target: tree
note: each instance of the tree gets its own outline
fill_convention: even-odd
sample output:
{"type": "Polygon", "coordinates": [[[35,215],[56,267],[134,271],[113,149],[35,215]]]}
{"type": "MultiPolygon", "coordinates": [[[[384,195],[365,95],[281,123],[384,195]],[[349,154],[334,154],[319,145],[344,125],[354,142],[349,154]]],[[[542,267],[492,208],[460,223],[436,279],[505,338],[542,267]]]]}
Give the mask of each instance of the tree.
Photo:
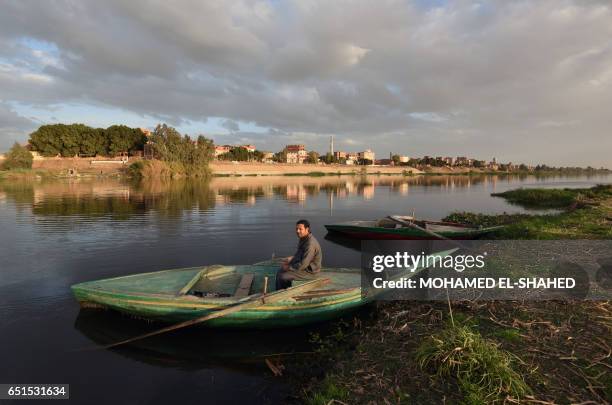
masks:
{"type": "Polygon", "coordinates": [[[137,150],[142,150],[146,141],[146,138],[143,132],[137,128],[131,128],[124,125],[114,125],[106,128],[106,136],[108,140],[108,150],[110,155],[114,156],[122,152],[133,152],[137,150]]]}
{"type": "Polygon", "coordinates": [[[400,163],[400,156],[396,154],[394,155],[392,155],[391,159],[394,164],[395,165],[399,165],[400,163]]]}
{"type": "Polygon", "coordinates": [[[252,153],[253,155],[253,157],[255,160],[260,162],[263,161],[264,155],[264,154],[262,151],[256,150],[252,153]]]}
{"type": "Polygon", "coordinates": [[[319,160],[319,154],[315,151],[309,151],[306,159],[306,163],[316,164],[319,160]]]}
{"type": "Polygon", "coordinates": [[[64,157],[71,157],[77,155],[80,150],[81,138],[83,133],[92,129],[84,124],[54,124],[52,125],[44,125],[30,135],[30,143],[32,150],[40,152],[44,156],[55,156],[59,154],[64,157]]]}
{"type": "Polygon", "coordinates": [[[274,154],[273,159],[274,162],[285,163],[287,160],[287,152],[286,148],[281,151],[274,154]]]}
{"type": "Polygon", "coordinates": [[[333,154],[329,152],[327,152],[325,156],[321,158],[322,161],[327,164],[337,163],[339,162],[337,158],[335,158],[333,154]]]}
{"type": "Polygon", "coordinates": [[[174,161],[181,161],[181,155],[180,151],[181,149],[182,137],[177,130],[164,124],[159,124],[152,133],[151,138],[152,146],[153,144],[154,155],[157,159],[171,162],[174,161]]]}
{"type": "Polygon", "coordinates": [[[101,128],[90,128],[83,131],[80,141],[80,155],[93,156],[99,155],[106,156],[109,152],[109,145],[105,130],[101,128]]]}
{"type": "Polygon", "coordinates": [[[234,161],[248,161],[254,159],[254,153],[249,152],[246,148],[242,147],[233,147],[230,151],[219,156],[219,160],[234,161]]]}
{"type": "Polygon", "coordinates": [[[40,127],[30,135],[29,143],[32,150],[37,151],[44,156],[50,157],[59,155],[62,149],[62,143],[59,134],[60,124],[56,125],[44,125],[40,127]]]}
{"type": "Polygon", "coordinates": [[[188,135],[183,136],[175,129],[164,124],[159,124],[152,133],[151,140],[154,156],[155,158],[169,162],[176,162],[194,168],[200,168],[207,165],[212,158],[214,149],[213,142],[201,135],[198,138],[194,143],[188,135]]]}
{"type": "Polygon", "coordinates": [[[33,161],[33,157],[30,151],[26,148],[15,142],[11,149],[6,153],[4,163],[3,161],[2,167],[4,170],[19,169],[31,169],[33,161]]]}
{"type": "Polygon", "coordinates": [[[194,163],[199,165],[203,164],[207,164],[213,159],[214,153],[214,145],[213,141],[207,138],[200,134],[197,139],[197,144],[196,142],[197,149],[195,158],[194,163]]]}

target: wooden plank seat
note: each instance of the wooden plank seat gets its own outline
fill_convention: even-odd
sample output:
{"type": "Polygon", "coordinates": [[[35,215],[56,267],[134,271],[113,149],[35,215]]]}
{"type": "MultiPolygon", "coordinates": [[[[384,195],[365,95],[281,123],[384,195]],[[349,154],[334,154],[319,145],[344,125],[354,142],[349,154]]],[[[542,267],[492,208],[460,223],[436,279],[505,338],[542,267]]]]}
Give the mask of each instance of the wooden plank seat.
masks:
{"type": "Polygon", "coordinates": [[[242,276],[238,286],[234,294],[235,297],[245,297],[249,295],[252,283],[253,283],[254,275],[253,273],[247,273],[242,276]]]}

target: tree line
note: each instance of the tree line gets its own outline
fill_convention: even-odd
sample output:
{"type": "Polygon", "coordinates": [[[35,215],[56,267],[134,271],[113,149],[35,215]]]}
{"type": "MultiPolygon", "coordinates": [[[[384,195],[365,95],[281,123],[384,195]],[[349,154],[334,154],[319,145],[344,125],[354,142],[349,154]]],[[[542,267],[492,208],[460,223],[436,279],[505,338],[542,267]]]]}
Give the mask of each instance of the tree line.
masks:
{"type": "Polygon", "coordinates": [[[123,152],[132,154],[136,151],[143,149],[146,139],[144,132],[138,128],[133,128],[123,125],[113,125],[106,128],[93,128],[83,124],[53,124],[41,126],[30,135],[29,144],[32,151],[39,152],[42,156],[50,157],[59,155],[63,157],[86,156],[115,156],[123,152]]]}

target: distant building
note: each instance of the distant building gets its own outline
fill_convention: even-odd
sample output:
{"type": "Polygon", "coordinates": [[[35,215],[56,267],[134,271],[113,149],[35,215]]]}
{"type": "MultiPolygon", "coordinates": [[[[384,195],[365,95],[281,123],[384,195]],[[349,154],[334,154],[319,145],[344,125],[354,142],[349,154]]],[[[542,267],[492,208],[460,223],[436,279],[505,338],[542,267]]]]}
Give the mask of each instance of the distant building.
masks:
{"type": "Polygon", "coordinates": [[[453,164],[453,158],[448,156],[443,158],[444,163],[448,166],[452,166],[453,164]]]}
{"type": "Polygon", "coordinates": [[[333,157],[338,160],[342,159],[346,159],[348,155],[348,153],[343,151],[336,151],[333,153],[333,157]]]}
{"type": "Polygon", "coordinates": [[[251,144],[247,145],[242,145],[241,147],[245,148],[248,152],[252,153],[255,152],[256,149],[254,145],[250,145],[251,144]]]}
{"type": "Polygon", "coordinates": [[[303,164],[307,157],[307,152],[305,149],[305,145],[301,144],[294,145],[287,145],[285,149],[287,154],[286,161],[288,163],[292,163],[303,164]]]}
{"type": "Polygon", "coordinates": [[[463,156],[458,156],[455,160],[454,164],[456,165],[454,166],[467,166],[468,164],[468,158],[463,156]]]}
{"type": "Polygon", "coordinates": [[[365,160],[369,160],[373,162],[375,161],[375,153],[368,149],[362,152],[358,152],[358,159],[365,160]]]}
{"type": "Polygon", "coordinates": [[[399,162],[402,163],[408,163],[410,161],[410,157],[408,156],[399,156],[399,162]]]}
{"type": "MultiPolygon", "coordinates": [[[[215,145],[215,157],[217,157],[226,153],[228,153],[237,148],[243,148],[247,150],[247,152],[251,153],[255,152],[256,148],[254,145],[247,145],[234,146],[230,145],[215,145]]],[[[197,142],[194,139],[193,143],[197,142]]]]}
{"type": "Polygon", "coordinates": [[[217,157],[231,151],[233,147],[229,145],[215,145],[215,147],[214,156],[217,157]]]}
{"type": "Polygon", "coordinates": [[[262,162],[266,163],[270,163],[273,162],[274,154],[275,153],[269,152],[263,152],[262,161],[262,162]]]}

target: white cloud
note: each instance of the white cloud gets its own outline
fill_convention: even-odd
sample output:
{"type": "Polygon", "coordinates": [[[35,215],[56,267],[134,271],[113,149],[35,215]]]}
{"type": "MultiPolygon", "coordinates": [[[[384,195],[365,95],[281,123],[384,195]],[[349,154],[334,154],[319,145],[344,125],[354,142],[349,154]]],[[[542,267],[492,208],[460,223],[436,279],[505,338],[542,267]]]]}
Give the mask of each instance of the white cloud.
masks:
{"type": "Polygon", "coordinates": [[[349,138],[386,156],[390,150],[410,149],[410,154],[460,154],[507,156],[508,160],[542,161],[551,164],[610,164],[602,146],[610,146],[608,108],[612,101],[609,86],[612,80],[612,8],[608,2],[568,0],[471,2],[449,2],[429,9],[404,1],[373,2],[365,0],[272,2],[251,0],[155,2],[110,0],[106,2],[60,0],[52,2],[5,1],[0,18],[0,100],[40,106],[73,103],[107,106],[178,123],[201,122],[210,117],[224,117],[230,122],[247,122],[276,131],[271,135],[247,135],[268,145],[300,138],[317,148],[326,149],[326,140],[312,134],[336,134],[338,143],[349,138]],[[581,153],[570,153],[580,133],[581,153]],[[549,139],[557,139],[552,148],[549,139]]]}

